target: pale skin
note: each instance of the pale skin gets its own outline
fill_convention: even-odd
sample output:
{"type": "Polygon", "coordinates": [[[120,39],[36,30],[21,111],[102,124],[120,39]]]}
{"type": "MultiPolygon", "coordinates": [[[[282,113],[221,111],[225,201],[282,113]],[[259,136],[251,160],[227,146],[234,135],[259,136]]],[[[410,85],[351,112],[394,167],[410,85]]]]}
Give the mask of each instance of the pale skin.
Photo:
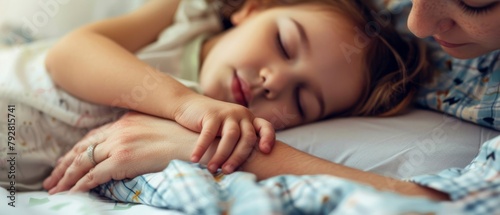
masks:
{"type": "MultiPolygon", "coordinates": [[[[112,178],[117,179],[130,178],[144,173],[161,171],[170,159],[188,160],[188,155],[184,151],[189,151],[194,139],[198,134],[189,131],[170,121],[164,120],[149,116],[137,114],[128,114],[115,123],[107,125],[90,134],[75,146],[67,155],[62,158],[54,170],[51,176],[44,181],[44,188],[50,189],[50,193],[71,189],[71,191],[86,191],[112,178]],[[99,164],[93,167],[89,160],[85,157],[84,150],[93,142],[88,139],[95,139],[95,134],[107,140],[98,145],[95,155],[99,164]],[[172,135],[164,130],[154,130],[161,127],[170,130],[175,134],[184,132],[184,135],[172,135]],[[131,165],[127,161],[132,153],[134,157],[133,168],[127,168],[131,165]],[[155,144],[152,148],[164,150],[153,150],[148,147],[143,147],[145,142],[155,144]],[[163,164],[155,163],[164,160],[163,164]],[[130,134],[124,137],[122,133],[130,134]],[[71,174],[64,174],[67,170],[71,174]],[[150,159],[155,156],[159,159],[150,159]]],[[[256,150],[240,169],[256,174],[260,180],[282,174],[327,174],[348,179],[369,185],[381,190],[391,191],[410,196],[421,196],[436,200],[449,200],[447,195],[434,190],[411,183],[405,182],[371,173],[357,170],[321,159],[294,149],[277,140],[272,153],[265,155],[256,150]]],[[[466,12],[457,10],[457,1],[413,0],[414,6],[409,18],[409,27],[414,34],[420,37],[434,36],[440,39],[446,30],[451,30],[469,32],[463,29],[481,29],[464,19],[450,18],[454,17],[466,17],[466,12]],[[427,19],[431,20],[426,22],[418,21],[427,19]],[[426,8],[431,10],[421,10],[426,8]]],[[[461,42],[471,43],[458,48],[451,48],[443,47],[445,51],[458,58],[473,58],[500,48],[497,43],[500,35],[494,28],[483,29],[482,34],[472,34],[456,35],[466,38],[461,42]],[[480,44],[491,44],[490,46],[480,44]]],[[[491,13],[479,14],[474,20],[479,23],[498,24],[498,22],[487,22],[488,18],[499,16],[498,1],[494,0],[459,1],[473,7],[491,6],[491,13]]],[[[204,156],[202,163],[208,158],[204,156]]]]}

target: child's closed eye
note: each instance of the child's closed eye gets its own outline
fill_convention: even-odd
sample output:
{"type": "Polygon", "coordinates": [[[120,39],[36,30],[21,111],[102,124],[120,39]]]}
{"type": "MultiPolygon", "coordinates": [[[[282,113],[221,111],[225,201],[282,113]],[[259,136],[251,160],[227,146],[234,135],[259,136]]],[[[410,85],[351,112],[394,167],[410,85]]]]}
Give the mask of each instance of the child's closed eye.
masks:
{"type": "Polygon", "coordinates": [[[283,45],[283,41],[280,34],[279,30],[276,36],[276,42],[278,49],[278,50],[283,57],[287,60],[290,60],[291,58],[290,54],[289,53],[285,47],[284,43],[283,45]]]}

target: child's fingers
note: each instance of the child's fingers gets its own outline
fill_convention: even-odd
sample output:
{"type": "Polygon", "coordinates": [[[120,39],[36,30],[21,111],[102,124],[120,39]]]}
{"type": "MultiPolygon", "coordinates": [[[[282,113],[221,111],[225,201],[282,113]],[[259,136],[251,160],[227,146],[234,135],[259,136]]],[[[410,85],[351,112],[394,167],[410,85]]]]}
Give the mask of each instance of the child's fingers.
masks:
{"type": "Polygon", "coordinates": [[[245,162],[248,158],[254,149],[255,143],[256,145],[257,138],[254,127],[250,121],[241,121],[241,133],[240,138],[234,150],[224,164],[222,169],[226,174],[234,172],[234,170],[245,162]]]}
{"type": "Polygon", "coordinates": [[[194,162],[199,162],[199,161],[210,145],[214,140],[218,133],[220,127],[220,123],[216,120],[209,120],[204,124],[203,125],[202,130],[198,139],[194,150],[191,157],[191,161],[194,162]]]}
{"type": "Polygon", "coordinates": [[[275,130],[273,127],[271,123],[264,119],[260,118],[255,118],[254,121],[253,125],[260,138],[259,144],[259,148],[262,152],[266,153],[270,153],[275,143],[276,136],[275,135],[275,130]]]}
{"type": "Polygon", "coordinates": [[[234,148],[239,139],[240,135],[240,128],[238,123],[232,120],[228,120],[224,122],[221,135],[222,136],[216,151],[214,155],[208,163],[208,170],[213,173],[219,168],[224,161],[226,161],[233,151],[234,148]]]}

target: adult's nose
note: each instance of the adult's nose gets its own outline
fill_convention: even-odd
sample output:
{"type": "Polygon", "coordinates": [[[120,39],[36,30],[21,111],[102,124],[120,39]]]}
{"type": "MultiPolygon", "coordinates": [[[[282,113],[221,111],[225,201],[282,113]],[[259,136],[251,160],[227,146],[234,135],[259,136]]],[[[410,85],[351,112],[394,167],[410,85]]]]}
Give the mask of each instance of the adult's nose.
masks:
{"type": "Polygon", "coordinates": [[[449,16],[449,12],[450,8],[448,8],[451,1],[443,0],[413,0],[413,5],[410,13],[408,19],[408,27],[411,32],[418,37],[423,38],[438,34],[443,33],[451,29],[455,24],[454,20],[449,16]]]}

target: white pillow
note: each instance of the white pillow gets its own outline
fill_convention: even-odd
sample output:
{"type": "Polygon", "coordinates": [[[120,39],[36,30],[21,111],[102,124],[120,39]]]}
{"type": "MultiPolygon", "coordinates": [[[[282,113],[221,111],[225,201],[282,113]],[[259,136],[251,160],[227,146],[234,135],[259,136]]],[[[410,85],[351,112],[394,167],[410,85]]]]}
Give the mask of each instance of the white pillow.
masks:
{"type": "Polygon", "coordinates": [[[405,178],[422,174],[435,173],[447,168],[456,167],[463,168],[475,157],[481,144],[499,134],[500,132],[457,119],[453,117],[429,110],[412,109],[407,113],[400,116],[384,118],[368,117],[342,118],[332,119],[278,132],[277,138],[298,149],[331,161],[359,169],[373,172],[396,178],[405,178]]]}
{"type": "Polygon", "coordinates": [[[108,0],[104,1],[98,0],[18,0],[0,0],[0,28],[5,28],[14,29],[16,34],[29,38],[42,39],[59,37],[85,24],[99,20],[127,13],[136,9],[148,0],[108,0]]]}

